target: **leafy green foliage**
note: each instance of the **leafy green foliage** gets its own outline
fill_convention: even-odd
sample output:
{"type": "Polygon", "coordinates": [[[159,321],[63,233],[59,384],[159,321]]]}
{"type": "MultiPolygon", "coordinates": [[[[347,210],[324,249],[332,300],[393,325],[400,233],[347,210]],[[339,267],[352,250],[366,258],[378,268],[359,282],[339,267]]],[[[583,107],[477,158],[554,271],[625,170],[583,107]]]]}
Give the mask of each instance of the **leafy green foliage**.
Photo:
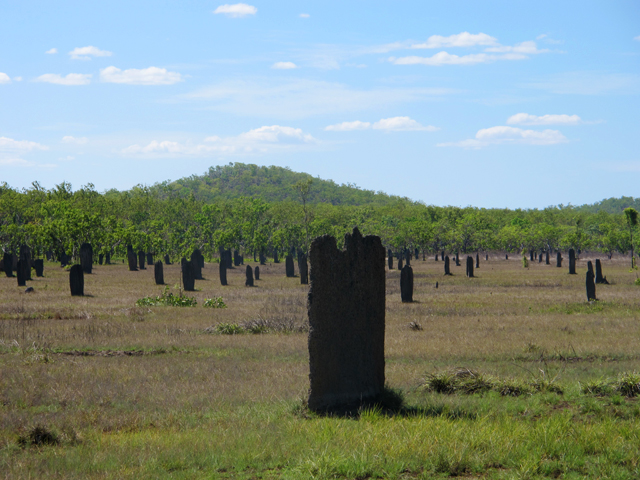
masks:
{"type": "Polygon", "coordinates": [[[227,306],[224,302],[222,297],[215,297],[213,298],[205,299],[203,306],[209,308],[227,308],[227,306]]]}
{"type": "Polygon", "coordinates": [[[89,242],[95,253],[124,257],[130,244],[134,251],[152,252],[157,257],[167,254],[173,259],[190,256],[196,247],[210,260],[223,249],[237,249],[245,256],[262,253],[271,256],[276,249],[280,258],[293,249],[305,249],[311,239],[324,234],[334,235],[340,248],[345,234],[357,226],[364,235],[372,234],[380,236],[384,245],[398,252],[415,248],[425,252],[472,252],[490,250],[543,252],[569,248],[594,250],[609,253],[634,251],[638,246],[637,226],[630,226],[627,213],[583,210],[570,205],[529,210],[486,209],[430,206],[406,199],[360,189],[352,185],[340,185],[278,167],[262,167],[237,163],[220,167],[212,167],[207,174],[149,187],[139,185],[125,192],[113,190],[98,194],[91,183],[74,192],[69,184],[63,183],[48,191],[35,183],[32,189],[17,191],[4,184],[0,185],[0,248],[13,253],[24,243],[40,256],[49,250],[58,258],[64,253],[77,257],[81,243],[89,242]]]}
{"type": "Polygon", "coordinates": [[[175,295],[169,291],[169,287],[167,285],[160,296],[154,297],[145,297],[136,301],[136,306],[166,306],[189,307],[194,307],[198,304],[196,298],[187,296],[182,293],[175,295]]]}
{"type": "Polygon", "coordinates": [[[297,201],[299,194],[294,185],[306,183],[313,179],[314,188],[308,192],[308,200],[309,204],[328,203],[334,205],[355,205],[374,204],[383,205],[390,204],[401,199],[384,193],[361,189],[354,184],[339,185],[330,180],[322,180],[305,173],[294,172],[289,169],[275,166],[260,166],[252,164],[230,163],[229,165],[212,167],[202,176],[195,175],[164,185],[173,193],[187,197],[193,195],[197,199],[208,203],[240,198],[258,196],[268,202],[297,201]]]}
{"type": "MultiPolygon", "coordinates": [[[[210,329],[211,333],[216,333],[226,335],[231,335],[242,334],[246,332],[242,327],[237,324],[233,323],[221,323],[210,329]]],[[[209,331],[209,329],[206,330],[209,331]]]]}

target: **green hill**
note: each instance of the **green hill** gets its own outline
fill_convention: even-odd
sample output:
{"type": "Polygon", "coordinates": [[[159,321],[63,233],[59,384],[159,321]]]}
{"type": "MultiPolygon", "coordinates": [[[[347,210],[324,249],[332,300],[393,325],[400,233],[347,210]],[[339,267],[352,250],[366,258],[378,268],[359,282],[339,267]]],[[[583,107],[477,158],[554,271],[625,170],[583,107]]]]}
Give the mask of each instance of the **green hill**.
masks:
{"type": "Polygon", "coordinates": [[[203,176],[195,175],[162,185],[181,195],[187,196],[192,194],[198,199],[208,202],[237,198],[243,196],[258,196],[269,202],[276,202],[286,200],[299,201],[299,196],[294,186],[297,182],[309,179],[313,180],[308,201],[312,203],[327,203],[338,205],[388,204],[401,200],[412,201],[406,198],[391,196],[385,193],[362,189],[354,185],[338,185],[334,181],[315,178],[308,174],[295,172],[287,168],[275,166],[258,166],[253,164],[232,163],[228,165],[211,167],[203,176]]]}
{"type": "Polygon", "coordinates": [[[624,197],[618,198],[609,198],[593,204],[576,207],[576,210],[585,211],[591,213],[596,213],[599,211],[603,210],[609,213],[616,214],[622,213],[625,208],[632,207],[640,211],[640,198],[628,197],[624,197]]]}

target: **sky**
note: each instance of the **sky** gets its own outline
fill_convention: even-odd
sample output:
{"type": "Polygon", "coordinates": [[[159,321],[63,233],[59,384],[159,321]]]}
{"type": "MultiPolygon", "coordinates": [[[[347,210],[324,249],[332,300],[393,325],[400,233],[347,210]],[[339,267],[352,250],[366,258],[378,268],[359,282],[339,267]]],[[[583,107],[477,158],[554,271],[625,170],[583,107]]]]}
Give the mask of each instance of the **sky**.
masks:
{"type": "Polygon", "coordinates": [[[3,0],[0,6],[0,180],[15,188],[29,188],[36,181],[46,189],[67,181],[76,189],[92,183],[98,191],[129,188],[204,173],[211,166],[237,162],[288,167],[317,177],[434,204],[496,208],[544,208],[551,205],[592,203],[609,197],[640,196],[640,1],[562,1],[294,1],[227,3],[216,1],[65,1],[3,0]]]}

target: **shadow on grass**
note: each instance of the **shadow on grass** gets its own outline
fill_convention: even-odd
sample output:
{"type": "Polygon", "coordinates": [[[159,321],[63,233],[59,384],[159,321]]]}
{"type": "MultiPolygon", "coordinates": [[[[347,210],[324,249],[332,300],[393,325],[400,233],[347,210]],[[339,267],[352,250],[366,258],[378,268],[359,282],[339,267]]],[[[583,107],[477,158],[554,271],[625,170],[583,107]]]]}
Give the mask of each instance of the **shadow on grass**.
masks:
{"type": "Polygon", "coordinates": [[[420,417],[444,417],[454,419],[477,419],[477,413],[445,404],[438,404],[423,406],[412,406],[406,405],[403,393],[400,390],[385,386],[384,390],[375,398],[368,399],[361,402],[348,405],[342,405],[318,411],[314,411],[309,408],[306,399],[299,403],[294,409],[294,415],[307,419],[327,417],[358,420],[363,416],[373,413],[388,417],[401,417],[405,418],[420,417]]]}

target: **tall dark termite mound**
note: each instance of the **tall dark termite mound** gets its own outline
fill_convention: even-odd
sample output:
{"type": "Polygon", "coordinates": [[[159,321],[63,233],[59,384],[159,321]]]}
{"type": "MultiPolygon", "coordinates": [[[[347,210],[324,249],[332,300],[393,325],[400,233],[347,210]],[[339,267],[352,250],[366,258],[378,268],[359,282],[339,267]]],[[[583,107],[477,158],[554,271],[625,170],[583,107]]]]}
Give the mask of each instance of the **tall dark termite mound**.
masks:
{"type": "Polygon", "coordinates": [[[609,283],[602,273],[602,268],[601,263],[599,259],[596,259],[595,264],[595,283],[598,284],[609,284],[609,283]]]}
{"type": "Polygon", "coordinates": [[[155,283],[158,285],[164,285],[163,266],[162,262],[160,261],[154,263],[154,273],[155,283]]]}
{"type": "Polygon", "coordinates": [[[32,260],[31,249],[26,245],[21,245],[19,251],[19,259],[22,260],[22,264],[23,272],[25,280],[32,280],[31,273],[31,268],[32,260]]]}
{"type": "Polygon", "coordinates": [[[140,270],[142,270],[146,269],[145,264],[145,254],[143,251],[139,251],[138,254],[138,265],[140,270]]]}
{"type": "Polygon", "coordinates": [[[220,282],[222,286],[226,286],[227,284],[227,273],[226,262],[221,259],[220,263],[219,264],[219,272],[220,282]]]}
{"type": "Polygon", "coordinates": [[[588,301],[597,300],[596,295],[595,277],[592,270],[588,270],[586,274],[586,292],[588,301]]]}
{"type": "Polygon", "coordinates": [[[13,277],[13,265],[12,256],[9,252],[4,252],[3,259],[3,267],[6,277],[10,277],[9,278],[13,277]]]}
{"type": "Polygon", "coordinates": [[[25,265],[23,260],[22,259],[18,261],[16,272],[17,280],[17,285],[20,286],[26,286],[27,277],[26,276],[26,270],[25,265]]]}
{"type": "Polygon", "coordinates": [[[254,285],[253,269],[250,265],[246,265],[246,275],[245,286],[249,287],[253,287],[254,285]]]}
{"type": "Polygon", "coordinates": [[[573,274],[572,275],[576,274],[576,263],[575,250],[570,248],[569,253],[569,274],[573,274]]]}
{"type": "Polygon", "coordinates": [[[136,271],[138,270],[137,265],[137,259],[132,247],[129,245],[127,248],[127,255],[128,265],[129,271],[136,271]]]}
{"type": "Polygon", "coordinates": [[[385,251],[378,236],[363,237],[356,227],[352,233],[345,236],[345,250],[338,250],[335,238],[327,235],[316,238],[310,247],[310,288],[308,296],[310,385],[308,405],[312,411],[353,411],[364,403],[374,401],[383,393],[385,382],[384,340],[385,334],[385,251]]]}
{"type": "Polygon", "coordinates": [[[401,301],[404,303],[408,303],[413,302],[413,273],[411,265],[406,265],[402,268],[400,279],[401,301]]]}
{"type": "Polygon", "coordinates": [[[388,249],[387,253],[388,269],[391,270],[393,269],[393,255],[391,249],[388,249]]]}
{"type": "Polygon", "coordinates": [[[562,256],[560,251],[557,251],[556,259],[556,263],[558,268],[562,267],[562,256]]]}
{"type": "Polygon", "coordinates": [[[255,281],[260,280],[260,270],[259,266],[256,266],[254,270],[255,281]]]}
{"type": "Polygon", "coordinates": [[[308,270],[307,255],[303,253],[298,258],[299,265],[300,283],[305,285],[309,283],[308,274],[308,270]]]}
{"type": "Polygon", "coordinates": [[[191,261],[183,261],[182,264],[182,273],[183,287],[185,291],[195,291],[195,264],[191,261]]]}
{"type": "Polygon", "coordinates": [[[450,268],[450,260],[448,255],[444,257],[444,275],[451,275],[450,268]]]}
{"type": "Polygon", "coordinates": [[[37,277],[43,277],[43,273],[44,265],[43,259],[37,259],[35,260],[34,261],[34,267],[36,274],[37,277]]]}
{"type": "Polygon", "coordinates": [[[190,259],[194,269],[194,278],[197,280],[202,280],[202,261],[203,257],[199,249],[194,249],[191,255],[190,259]]]}
{"type": "Polygon", "coordinates": [[[84,273],[81,265],[75,264],[70,268],[69,273],[69,279],[71,295],[74,296],[84,296],[84,273]]]}
{"type": "Polygon", "coordinates": [[[466,263],[466,275],[469,279],[474,277],[474,266],[473,259],[471,256],[467,256],[466,263]]]}

